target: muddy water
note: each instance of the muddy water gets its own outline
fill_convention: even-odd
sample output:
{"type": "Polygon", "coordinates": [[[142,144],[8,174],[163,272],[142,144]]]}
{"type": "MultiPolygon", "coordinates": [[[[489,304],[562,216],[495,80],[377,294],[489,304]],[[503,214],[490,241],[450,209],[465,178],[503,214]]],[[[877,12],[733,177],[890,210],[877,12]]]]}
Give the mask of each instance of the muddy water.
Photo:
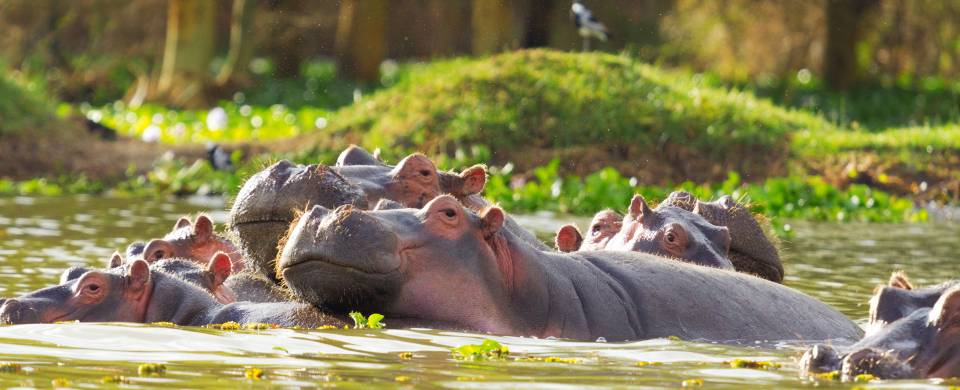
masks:
{"type": "MultiPolygon", "coordinates": [[[[815,383],[798,377],[796,368],[797,346],[746,348],[660,339],[632,343],[576,342],[510,337],[498,337],[424,329],[306,331],[280,330],[223,332],[197,328],[170,328],[120,324],[68,324],[0,327],[0,361],[20,364],[18,372],[9,372],[0,364],[0,386],[50,387],[54,383],[86,388],[120,376],[129,387],[221,388],[256,383],[293,387],[332,385],[345,387],[394,386],[473,388],[504,387],[585,388],[611,386],[679,387],[684,380],[701,379],[706,387],[742,388],[747,385],[775,388],[847,385],[831,382],[815,383]],[[575,362],[527,362],[523,361],[461,362],[451,358],[450,347],[479,343],[487,337],[507,344],[513,357],[571,357],[575,362]],[[725,362],[737,357],[780,362],[784,367],[771,371],[730,368],[725,362]],[[158,376],[137,375],[141,363],[164,363],[167,372],[158,376]],[[265,377],[253,381],[244,376],[250,368],[261,369],[265,377]]],[[[132,240],[163,235],[180,215],[224,208],[222,201],[203,198],[181,200],[109,199],[97,197],[0,198],[0,296],[10,296],[55,283],[63,269],[72,265],[102,265],[114,250],[121,250],[132,240]]],[[[918,284],[934,283],[960,275],[960,225],[896,225],[792,223],[795,235],[784,243],[788,276],[787,283],[831,304],[861,324],[866,316],[866,300],[875,285],[884,282],[892,269],[905,269],[918,284]]],[[[520,218],[521,223],[545,236],[560,223],[572,221],[585,225],[582,219],[532,215],[520,218]]],[[[905,382],[879,382],[870,386],[905,386],[905,382]]],[[[917,381],[911,385],[938,387],[935,382],[917,381]]],[[[211,212],[213,219],[223,222],[225,213],[211,212]]]]}

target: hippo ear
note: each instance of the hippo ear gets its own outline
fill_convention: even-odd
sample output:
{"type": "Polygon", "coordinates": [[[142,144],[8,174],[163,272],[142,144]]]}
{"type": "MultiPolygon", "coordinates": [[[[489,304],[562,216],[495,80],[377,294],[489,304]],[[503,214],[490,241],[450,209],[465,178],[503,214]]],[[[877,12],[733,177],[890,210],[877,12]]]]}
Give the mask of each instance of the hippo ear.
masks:
{"type": "Polygon", "coordinates": [[[907,290],[913,290],[914,288],[908,278],[906,272],[899,270],[892,273],[888,282],[888,286],[902,289],[907,290]]]}
{"type": "Polygon", "coordinates": [[[960,286],[956,286],[949,289],[943,293],[931,310],[929,316],[929,323],[941,331],[950,327],[960,327],[960,286]]]}
{"type": "Polygon", "coordinates": [[[503,210],[498,207],[492,206],[484,210],[481,214],[481,228],[485,239],[488,239],[495,235],[502,227],[504,223],[505,217],[503,210]]]}
{"type": "Polygon", "coordinates": [[[562,226],[558,231],[555,238],[555,244],[558,250],[562,252],[573,252],[579,250],[583,241],[582,233],[572,224],[568,224],[562,226]]]}
{"type": "Polygon", "coordinates": [[[649,206],[641,195],[637,194],[632,199],[628,211],[628,215],[632,218],[638,221],[642,222],[642,219],[646,216],[652,215],[652,211],[649,206]]]}
{"type": "Polygon", "coordinates": [[[213,234],[213,222],[205,215],[199,215],[193,225],[193,235],[200,239],[205,239],[210,238],[213,234]]]}
{"type": "Polygon", "coordinates": [[[176,230],[185,227],[190,226],[191,224],[190,220],[186,217],[182,217],[178,219],[178,220],[175,224],[173,230],[176,230]]]}
{"type": "Polygon", "coordinates": [[[463,178],[463,186],[461,190],[462,194],[465,195],[477,194],[482,192],[486,183],[486,167],[482,165],[474,165],[460,173],[460,177],[463,178]]]}
{"type": "Polygon", "coordinates": [[[728,256],[729,254],[732,239],[728,228],[724,226],[717,226],[715,231],[713,235],[713,242],[721,249],[724,256],[728,256]]]}
{"type": "Polygon", "coordinates": [[[122,265],[124,261],[124,260],[121,254],[117,251],[115,251],[112,256],[108,264],[108,268],[116,268],[122,265]]]}
{"type": "Polygon", "coordinates": [[[357,145],[351,144],[339,155],[335,166],[362,165],[383,165],[381,161],[376,157],[357,145]]]}
{"type": "Polygon", "coordinates": [[[150,273],[149,264],[145,261],[141,259],[137,259],[131,263],[126,275],[128,280],[128,288],[130,291],[135,293],[144,291],[150,282],[150,273]]]}
{"type": "Polygon", "coordinates": [[[415,178],[426,181],[432,179],[437,176],[437,171],[435,166],[429,158],[421,154],[413,154],[403,159],[392,171],[393,177],[415,178]]]}
{"type": "Polygon", "coordinates": [[[214,288],[219,288],[232,273],[232,263],[229,255],[222,252],[217,252],[210,260],[208,263],[207,271],[211,278],[214,288]]]}
{"type": "Polygon", "coordinates": [[[372,154],[373,158],[377,161],[382,164],[386,164],[382,156],[382,150],[378,147],[379,148],[375,148],[372,154]]]}

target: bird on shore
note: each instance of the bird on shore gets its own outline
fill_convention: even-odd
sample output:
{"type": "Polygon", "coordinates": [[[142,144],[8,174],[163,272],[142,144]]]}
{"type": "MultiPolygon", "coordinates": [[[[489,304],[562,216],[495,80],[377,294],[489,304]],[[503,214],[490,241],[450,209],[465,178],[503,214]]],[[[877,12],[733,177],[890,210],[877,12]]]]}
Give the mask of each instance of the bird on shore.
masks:
{"type": "Polygon", "coordinates": [[[213,142],[209,142],[206,144],[207,160],[215,170],[224,171],[232,171],[234,167],[229,154],[219,145],[213,142]]]}
{"type": "Polygon", "coordinates": [[[610,35],[606,26],[597,20],[589,9],[579,0],[574,0],[571,7],[571,16],[577,29],[579,34],[583,39],[583,51],[590,51],[590,40],[594,38],[603,41],[607,41],[610,35]]]}

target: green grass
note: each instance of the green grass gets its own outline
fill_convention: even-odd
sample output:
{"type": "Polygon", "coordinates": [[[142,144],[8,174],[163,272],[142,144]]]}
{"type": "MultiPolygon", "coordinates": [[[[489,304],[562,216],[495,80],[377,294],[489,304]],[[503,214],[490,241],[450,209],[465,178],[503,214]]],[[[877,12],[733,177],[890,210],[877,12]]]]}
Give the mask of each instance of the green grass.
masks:
{"type": "Polygon", "coordinates": [[[485,145],[498,152],[518,152],[532,146],[550,148],[576,145],[628,143],[643,150],[657,150],[670,141],[708,158],[746,150],[762,151],[781,150],[786,146],[786,135],[799,130],[817,131],[832,130],[833,126],[822,118],[799,111],[784,109],[746,92],[713,87],[696,77],[662,70],[622,55],[569,53],[545,50],[533,50],[508,53],[481,59],[458,59],[435,62],[415,71],[391,88],[380,91],[358,103],[340,110],[331,118],[329,132],[356,134],[367,147],[383,147],[386,151],[411,149],[414,145],[446,151],[466,145],[485,145]]]}
{"type": "Polygon", "coordinates": [[[0,71],[0,123],[0,135],[9,134],[20,134],[33,131],[46,131],[55,127],[51,125],[56,122],[55,111],[56,107],[54,101],[46,95],[41,84],[25,80],[14,74],[0,71]]]}
{"type": "Polygon", "coordinates": [[[931,154],[935,151],[952,150],[960,150],[960,124],[950,124],[936,127],[925,126],[887,129],[879,132],[857,131],[841,131],[819,132],[802,131],[795,134],[793,140],[793,149],[801,154],[816,155],[846,151],[868,150],[873,151],[900,151],[931,154]]]}

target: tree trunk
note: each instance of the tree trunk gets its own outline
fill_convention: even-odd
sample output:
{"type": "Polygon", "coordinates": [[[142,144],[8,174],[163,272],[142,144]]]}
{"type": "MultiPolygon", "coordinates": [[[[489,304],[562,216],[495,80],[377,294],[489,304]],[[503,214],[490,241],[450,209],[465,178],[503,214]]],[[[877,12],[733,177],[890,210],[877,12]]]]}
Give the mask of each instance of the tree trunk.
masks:
{"type": "Polygon", "coordinates": [[[865,17],[865,13],[879,4],[879,0],[826,0],[826,12],[827,34],[823,67],[825,81],[830,88],[838,90],[847,90],[857,78],[856,46],[860,38],[861,24],[865,17]]]}
{"type": "Polygon", "coordinates": [[[551,17],[554,0],[529,0],[528,12],[526,16],[527,20],[526,31],[524,37],[524,47],[530,48],[535,47],[545,47],[549,45],[551,17]]]}
{"type": "Polygon", "coordinates": [[[157,87],[160,96],[166,98],[167,102],[177,105],[196,105],[203,101],[205,90],[212,80],[209,67],[215,51],[215,2],[204,0],[169,0],[166,37],[162,68],[157,87]]]}
{"type": "Polygon", "coordinates": [[[342,76],[368,82],[375,82],[379,80],[379,67],[386,54],[386,32],[387,0],[342,0],[338,17],[335,48],[337,54],[338,70],[342,76]]]}
{"type": "Polygon", "coordinates": [[[513,36],[513,11],[509,2],[505,0],[473,0],[472,20],[473,54],[480,55],[494,53],[509,47],[513,36]]]}
{"type": "Polygon", "coordinates": [[[223,65],[220,69],[216,79],[216,85],[221,86],[225,85],[235,76],[243,76],[246,72],[246,66],[249,62],[252,52],[253,37],[248,34],[251,19],[249,10],[253,1],[243,0],[233,0],[230,24],[230,35],[228,52],[223,65]]]}

